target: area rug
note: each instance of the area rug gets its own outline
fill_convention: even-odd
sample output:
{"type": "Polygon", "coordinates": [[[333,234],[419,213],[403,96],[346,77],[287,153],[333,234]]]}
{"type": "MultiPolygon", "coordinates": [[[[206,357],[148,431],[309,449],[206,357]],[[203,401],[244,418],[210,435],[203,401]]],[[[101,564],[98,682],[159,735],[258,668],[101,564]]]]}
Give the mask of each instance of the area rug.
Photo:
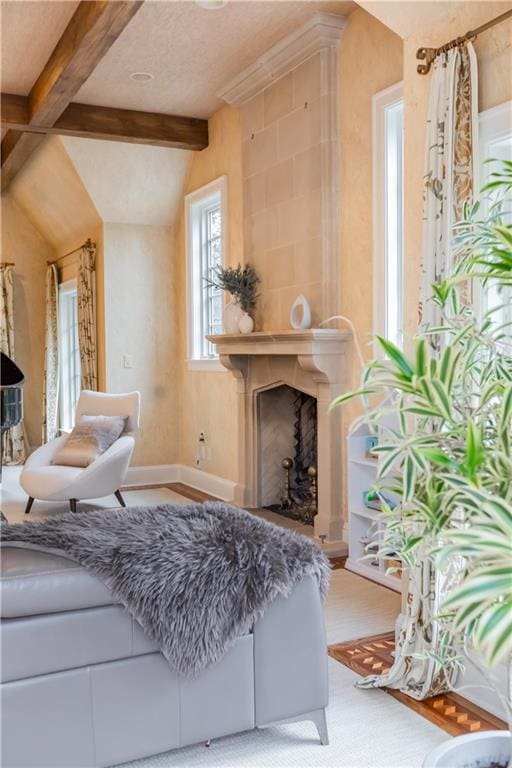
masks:
{"type": "Polygon", "coordinates": [[[124,764],[123,768],[226,768],[421,768],[424,757],[429,751],[446,739],[446,733],[417,715],[381,691],[363,691],[353,687],[357,676],[343,665],[329,659],[330,701],[327,713],[330,742],[329,746],[320,746],[314,725],[308,722],[273,726],[211,741],[208,749],[203,743],[124,764]]]}

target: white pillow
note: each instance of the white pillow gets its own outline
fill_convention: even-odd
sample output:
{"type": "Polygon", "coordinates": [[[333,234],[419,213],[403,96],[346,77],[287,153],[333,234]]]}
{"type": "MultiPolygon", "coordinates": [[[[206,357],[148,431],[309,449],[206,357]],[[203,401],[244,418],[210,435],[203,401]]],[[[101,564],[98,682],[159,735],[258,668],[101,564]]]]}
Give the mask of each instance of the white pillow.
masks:
{"type": "Polygon", "coordinates": [[[53,458],[51,464],[80,467],[87,467],[103,453],[118,439],[125,429],[127,417],[116,416],[90,415],[82,415],[78,423],[74,428],[63,445],[53,458]]]}

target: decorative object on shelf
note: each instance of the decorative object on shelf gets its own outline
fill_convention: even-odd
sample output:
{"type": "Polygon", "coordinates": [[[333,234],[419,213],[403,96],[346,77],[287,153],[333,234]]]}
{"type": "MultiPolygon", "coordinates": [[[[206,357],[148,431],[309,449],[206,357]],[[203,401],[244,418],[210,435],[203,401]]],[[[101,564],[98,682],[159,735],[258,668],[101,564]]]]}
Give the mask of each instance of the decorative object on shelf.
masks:
{"type": "Polygon", "coordinates": [[[392,500],[373,490],[370,490],[363,493],[363,502],[366,507],[374,510],[381,511],[383,501],[390,509],[394,509],[396,505],[392,500]]]}
{"type": "Polygon", "coordinates": [[[239,263],[236,267],[219,267],[215,269],[212,278],[206,278],[206,284],[227,292],[234,298],[226,305],[224,313],[224,332],[229,333],[250,333],[254,328],[254,322],[250,316],[256,305],[258,297],[257,288],[260,279],[252,265],[246,264],[243,268],[239,263]],[[240,325],[243,318],[243,325],[243,331],[240,325]],[[252,328],[250,328],[250,321],[252,321],[252,328]]]}
{"type": "Polygon", "coordinates": [[[373,452],[378,444],[378,437],[375,435],[371,435],[366,437],[365,442],[365,457],[368,459],[377,460],[377,455],[373,452]]]}
{"type": "Polygon", "coordinates": [[[239,331],[243,334],[247,334],[251,333],[254,329],[254,321],[252,317],[246,312],[242,312],[239,322],[239,331]]]}
{"type": "Polygon", "coordinates": [[[311,311],[309,303],[305,296],[301,294],[295,300],[291,308],[290,315],[290,323],[293,329],[298,330],[302,330],[310,328],[311,324],[311,311]]]}
{"type": "Polygon", "coordinates": [[[396,578],[400,579],[402,574],[402,563],[400,559],[395,555],[394,557],[391,555],[384,559],[384,565],[387,573],[388,573],[396,578]]]}
{"type": "Polygon", "coordinates": [[[236,334],[240,333],[240,322],[244,314],[239,302],[237,299],[233,298],[224,306],[223,323],[224,332],[228,334],[236,334]]]}

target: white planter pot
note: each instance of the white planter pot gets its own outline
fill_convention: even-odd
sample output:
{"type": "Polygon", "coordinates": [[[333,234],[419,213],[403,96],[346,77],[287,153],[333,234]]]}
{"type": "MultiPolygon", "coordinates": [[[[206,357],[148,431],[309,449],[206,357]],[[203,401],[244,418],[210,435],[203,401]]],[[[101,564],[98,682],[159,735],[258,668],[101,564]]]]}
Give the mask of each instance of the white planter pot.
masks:
{"type": "Polygon", "coordinates": [[[509,731],[482,731],[452,738],[451,740],[444,742],[427,755],[422,768],[484,768],[494,764],[507,766],[512,752],[512,738],[509,731]]]}
{"type": "Polygon", "coordinates": [[[242,334],[247,334],[251,333],[254,329],[254,320],[247,312],[243,312],[242,316],[239,322],[239,329],[242,334]]]}
{"type": "Polygon", "coordinates": [[[232,299],[225,305],[223,316],[223,320],[224,332],[227,334],[239,334],[240,332],[239,323],[244,313],[243,312],[238,301],[232,299]]]}

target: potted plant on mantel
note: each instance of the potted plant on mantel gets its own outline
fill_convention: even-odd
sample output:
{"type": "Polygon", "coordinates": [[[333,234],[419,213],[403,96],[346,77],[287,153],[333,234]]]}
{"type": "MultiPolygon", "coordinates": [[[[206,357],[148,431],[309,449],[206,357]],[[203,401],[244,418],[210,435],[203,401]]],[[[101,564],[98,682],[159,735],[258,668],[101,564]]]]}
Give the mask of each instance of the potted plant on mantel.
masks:
{"type": "MultiPolygon", "coordinates": [[[[484,189],[492,195],[484,216],[479,203],[466,208],[464,220],[456,225],[454,236],[459,258],[457,269],[449,278],[433,286],[435,299],[442,311],[442,326],[420,333],[413,341],[413,353],[407,356],[386,339],[377,337],[386,359],[372,361],[365,367],[361,388],[337,398],[336,405],[361,396],[365,411],[354,427],[364,423],[379,432],[377,492],[399,499],[394,509],[382,502],[386,528],[382,541],[376,542],[381,559],[396,554],[412,580],[418,564],[428,558],[435,567],[451,574],[439,615],[432,617],[440,645],[427,655],[448,681],[454,678],[454,672],[467,664],[477,664],[500,699],[512,730],[512,322],[509,303],[504,300],[505,316],[496,321],[504,307],[491,309],[481,318],[463,301],[471,284],[475,289],[491,281],[502,289],[512,287],[512,230],[510,226],[512,163],[506,161],[484,189]],[[491,671],[502,662],[509,677],[505,693],[495,685],[491,671]],[[440,343],[432,346],[433,335],[440,343]],[[373,405],[375,396],[381,404],[373,405]]],[[[439,746],[427,757],[424,768],[503,768],[512,766],[511,734],[506,731],[485,731],[457,737],[439,746]]]]}
{"type": "Polygon", "coordinates": [[[254,321],[250,313],[254,310],[258,298],[257,287],[260,279],[252,265],[246,264],[243,268],[239,263],[236,268],[230,267],[217,267],[212,278],[207,279],[208,284],[229,293],[232,297],[231,301],[226,304],[224,311],[224,333],[251,333],[254,329],[254,321]]]}

